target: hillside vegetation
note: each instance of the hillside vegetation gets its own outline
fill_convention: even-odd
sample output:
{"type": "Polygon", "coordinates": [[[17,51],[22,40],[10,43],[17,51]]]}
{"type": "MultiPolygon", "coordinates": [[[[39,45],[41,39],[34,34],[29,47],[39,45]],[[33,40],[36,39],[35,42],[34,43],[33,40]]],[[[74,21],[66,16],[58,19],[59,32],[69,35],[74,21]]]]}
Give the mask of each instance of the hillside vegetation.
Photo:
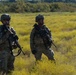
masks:
{"type": "Polygon", "coordinates": [[[30,12],[34,12],[32,13],[39,12],[76,12],[76,4],[74,3],[64,3],[60,2],[54,3],[56,2],[52,3],[26,3],[28,2],[25,3],[24,1],[20,0],[21,1],[13,2],[14,3],[6,2],[0,2],[0,13],[7,12],[21,13],[30,12]]]}
{"type": "Polygon", "coordinates": [[[30,37],[30,33],[32,29],[35,22],[35,16],[39,14],[39,13],[30,13],[26,14],[28,13],[22,14],[10,14],[12,18],[11,22],[11,26],[15,29],[19,37],[19,40],[20,44],[23,48],[23,50],[26,54],[25,56],[21,54],[19,55],[21,56],[16,57],[15,64],[14,62],[15,66],[15,70],[14,70],[11,75],[76,75],[76,13],[70,13],[64,12],[66,13],[40,13],[43,14],[45,18],[45,25],[51,30],[53,39],[55,44],[56,44],[57,48],[57,51],[56,49],[52,44],[52,49],[54,50],[55,54],[56,64],[52,63],[54,62],[49,61],[45,55],[42,55],[42,61],[36,62],[35,63],[35,59],[30,50],[30,44],[29,46],[30,40],[29,42],[30,38],[28,37],[30,37]]]}

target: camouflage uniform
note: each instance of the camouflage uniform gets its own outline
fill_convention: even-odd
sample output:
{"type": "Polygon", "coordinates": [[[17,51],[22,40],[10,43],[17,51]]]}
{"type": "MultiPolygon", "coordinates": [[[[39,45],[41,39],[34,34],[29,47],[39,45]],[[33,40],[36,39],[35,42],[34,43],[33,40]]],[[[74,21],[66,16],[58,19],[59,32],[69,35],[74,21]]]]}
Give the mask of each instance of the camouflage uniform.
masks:
{"type": "MultiPolygon", "coordinates": [[[[54,54],[53,50],[50,49],[51,44],[49,45],[48,46],[48,42],[46,38],[46,35],[45,35],[41,37],[35,27],[36,25],[34,25],[34,29],[33,27],[30,37],[30,44],[31,50],[34,55],[36,59],[37,60],[41,60],[42,53],[46,55],[47,56],[49,60],[54,60],[54,54]],[[43,39],[44,37],[44,41],[43,39]]],[[[45,30],[45,28],[48,33],[47,35],[49,35],[50,39],[52,39],[51,36],[51,34],[48,28],[44,25],[43,24],[41,28],[40,26],[40,29],[45,30]]],[[[38,26],[39,25],[37,25],[37,26],[38,26]]],[[[44,34],[45,34],[45,33],[44,32],[44,34]]]]}
{"type": "MultiPolygon", "coordinates": [[[[12,41],[10,40],[8,41],[10,33],[8,32],[10,31],[3,30],[3,25],[1,25],[0,28],[0,71],[4,71],[7,72],[9,70],[13,70],[14,68],[14,64],[13,66],[15,58],[11,53],[9,42],[10,41],[12,45],[12,41]]],[[[12,29],[14,28],[8,28],[12,31],[11,32],[15,33],[16,32],[12,29]]]]}

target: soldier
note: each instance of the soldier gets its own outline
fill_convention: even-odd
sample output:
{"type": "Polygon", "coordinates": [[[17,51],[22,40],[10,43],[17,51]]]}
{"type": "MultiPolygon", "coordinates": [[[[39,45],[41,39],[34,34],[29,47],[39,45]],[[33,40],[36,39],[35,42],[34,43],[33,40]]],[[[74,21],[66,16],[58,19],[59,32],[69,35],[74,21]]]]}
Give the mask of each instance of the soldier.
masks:
{"type": "Polygon", "coordinates": [[[13,33],[15,37],[16,34],[13,28],[10,27],[10,22],[11,18],[9,14],[4,14],[2,15],[1,16],[1,21],[3,25],[0,25],[0,73],[1,71],[4,75],[4,73],[8,73],[10,71],[14,70],[14,62],[15,58],[11,50],[13,50],[11,49],[16,47],[16,46],[14,42],[13,42],[11,38],[10,40],[10,36],[13,35],[10,33],[13,33]],[[9,30],[10,30],[10,31],[9,32],[9,30]]]}
{"type": "Polygon", "coordinates": [[[37,60],[41,60],[42,53],[46,55],[47,56],[49,60],[51,60],[55,61],[54,57],[54,53],[53,50],[49,49],[51,48],[52,40],[51,32],[49,30],[44,24],[44,16],[39,14],[40,15],[36,16],[36,20],[37,24],[34,24],[34,27],[31,32],[30,39],[30,44],[32,55],[33,53],[36,59],[37,60]]]}

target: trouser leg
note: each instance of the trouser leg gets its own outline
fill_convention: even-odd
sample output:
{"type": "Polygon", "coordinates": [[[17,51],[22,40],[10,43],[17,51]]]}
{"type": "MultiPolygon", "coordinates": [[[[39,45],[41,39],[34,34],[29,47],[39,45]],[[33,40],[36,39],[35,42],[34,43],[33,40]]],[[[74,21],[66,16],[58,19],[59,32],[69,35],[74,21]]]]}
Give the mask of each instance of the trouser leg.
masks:
{"type": "Polygon", "coordinates": [[[55,62],[54,55],[53,49],[52,51],[49,47],[46,51],[46,48],[43,52],[48,58],[50,60],[54,60],[55,62]]]}
{"type": "Polygon", "coordinates": [[[36,51],[38,52],[34,55],[37,62],[38,59],[39,60],[41,60],[42,52],[40,51],[36,51]]]}
{"type": "Polygon", "coordinates": [[[8,70],[14,70],[14,65],[15,57],[14,56],[10,54],[9,60],[8,63],[8,70]]]}
{"type": "Polygon", "coordinates": [[[5,73],[7,73],[8,69],[7,65],[8,61],[8,53],[4,51],[3,53],[2,51],[2,71],[5,73]]]}

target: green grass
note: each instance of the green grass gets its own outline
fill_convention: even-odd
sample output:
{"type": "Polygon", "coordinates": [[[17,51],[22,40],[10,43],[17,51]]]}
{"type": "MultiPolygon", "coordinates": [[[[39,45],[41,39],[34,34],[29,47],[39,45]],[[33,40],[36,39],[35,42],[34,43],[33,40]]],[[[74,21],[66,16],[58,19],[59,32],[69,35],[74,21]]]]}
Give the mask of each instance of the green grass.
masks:
{"type": "Polygon", "coordinates": [[[57,13],[40,13],[43,14],[45,18],[45,25],[51,30],[53,39],[58,49],[56,52],[56,49],[53,45],[52,48],[53,49],[55,54],[56,64],[52,63],[54,62],[49,61],[45,55],[42,56],[42,61],[36,62],[35,63],[35,59],[30,50],[30,44],[29,46],[30,40],[29,42],[30,38],[30,33],[32,29],[35,22],[35,16],[39,14],[39,13],[30,13],[20,14],[16,14],[10,13],[12,18],[11,22],[11,26],[15,29],[19,37],[19,40],[20,44],[23,48],[23,50],[26,54],[24,57],[21,53],[21,55],[17,57],[14,64],[15,64],[15,69],[12,73],[12,75],[76,75],[76,62],[75,64],[76,60],[76,13],[74,12],[75,13],[66,12],[62,13],[64,12],[61,12],[57,13]]]}

